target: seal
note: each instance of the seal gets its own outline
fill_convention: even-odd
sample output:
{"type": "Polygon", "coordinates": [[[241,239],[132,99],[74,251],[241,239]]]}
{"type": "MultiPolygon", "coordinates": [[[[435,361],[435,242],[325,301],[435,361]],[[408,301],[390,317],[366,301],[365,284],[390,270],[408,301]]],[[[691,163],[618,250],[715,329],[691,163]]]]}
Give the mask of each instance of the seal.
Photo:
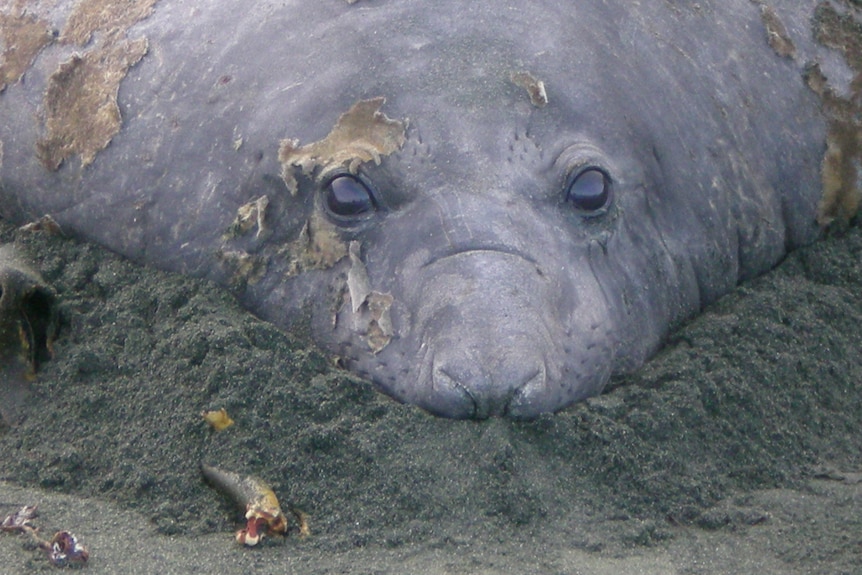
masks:
{"type": "Polygon", "coordinates": [[[66,232],[103,244],[139,262],[214,280],[230,288],[251,311],[283,328],[308,325],[316,341],[392,397],[455,418],[530,417],[553,411],[600,392],[612,374],[634,370],[657,350],[670,329],[744,280],[773,267],[788,250],[817,238],[822,164],[830,124],[821,107],[823,96],[803,82],[802,63],[817,60],[827,72],[840,57],[815,43],[810,31],[814,0],[776,8],[744,0],[698,3],[546,0],[526,3],[384,0],[260,3],[135,0],[117,11],[105,0],[59,0],[62,9],[41,12],[16,0],[0,21],[0,33],[19,39],[7,60],[0,106],[0,214],[19,223],[49,211],[66,232]]]}

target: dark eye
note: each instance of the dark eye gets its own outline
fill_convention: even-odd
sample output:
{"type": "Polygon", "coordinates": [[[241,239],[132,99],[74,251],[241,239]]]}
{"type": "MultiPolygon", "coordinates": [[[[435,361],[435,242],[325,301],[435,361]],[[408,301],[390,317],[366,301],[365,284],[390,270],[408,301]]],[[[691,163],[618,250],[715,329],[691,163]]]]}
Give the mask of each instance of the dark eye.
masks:
{"type": "Polygon", "coordinates": [[[596,168],[587,168],[577,174],[569,183],[566,192],[566,202],[572,204],[577,210],[587,213],[597,212],[606,207],[610,200],[611,180],[604,171],[596,168]]]}
{"type": "Polygon", "coordinates": [[[374,210],[376,207],[372,193],[362,181],[352,175],[341,175],[330,180],[326,187],[326,206],[334,215],[347,217],[360,215],[374,210]]]}

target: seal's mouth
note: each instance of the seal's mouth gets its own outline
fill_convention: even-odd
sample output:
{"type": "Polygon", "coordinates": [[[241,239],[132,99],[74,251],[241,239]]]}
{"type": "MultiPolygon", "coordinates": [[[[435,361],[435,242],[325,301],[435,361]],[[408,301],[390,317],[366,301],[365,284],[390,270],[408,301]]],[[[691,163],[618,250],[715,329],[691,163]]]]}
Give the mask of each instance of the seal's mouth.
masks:
{"type": "Polygon", "coordinates": [[[541,275],[539,265],[535,258],[516,249],[505,246],[480,246],[462,247],[453,247],[435,254],[419,267],[424,269],[442,260],[463,256],[469,256],[469,257],[486,254],[493,255],[512,256],[525,261],[535,266],[541,275]]]}

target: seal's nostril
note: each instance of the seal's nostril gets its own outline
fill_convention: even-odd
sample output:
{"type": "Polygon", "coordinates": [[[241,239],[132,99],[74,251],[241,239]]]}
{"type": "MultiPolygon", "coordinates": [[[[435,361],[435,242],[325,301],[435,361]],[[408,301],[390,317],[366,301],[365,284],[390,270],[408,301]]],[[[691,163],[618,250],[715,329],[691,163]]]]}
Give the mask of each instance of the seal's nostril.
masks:
{"type": "Polygon", "coordinates": [[[457,378],[450,375],[441,369],[435,368],[432,373],[430,396],[419,403],[423,408],[433,413],[456,419],[468,419],[476,417],[476,404],[469,390],[462,385],[457,378]]]}
{"type": "Polygon", "coordinates": [[[506,408],[506,415],[515,418],[532,418],[543,412],[552,411],[552,407],[548,406],[544,400],[549,395],[547,370],[543,362],[541,368],[530,378],[514,390],[506,408]]]}
{"type": "Polygon", "coordinates": [[[432,379],[433,392],[437,397],[431,399],[451,406],[452,396],[458,397],[463,401],[459,417],[470,417],[479,419],[510,414],[510,403],[515,402],[517,418],[524,409],[522,402],[546,387],[546,370],[542,358],[526,356],[516,351],[523,348],[492,350],[491,357],[478,357],[463,347],[446,354],[440,354],[435,358],[432,379]],[[472,409],[466,409],[468,399],[472,404],[472,409]],[[493,361],[495,357],[505,359],[493,361]]]}

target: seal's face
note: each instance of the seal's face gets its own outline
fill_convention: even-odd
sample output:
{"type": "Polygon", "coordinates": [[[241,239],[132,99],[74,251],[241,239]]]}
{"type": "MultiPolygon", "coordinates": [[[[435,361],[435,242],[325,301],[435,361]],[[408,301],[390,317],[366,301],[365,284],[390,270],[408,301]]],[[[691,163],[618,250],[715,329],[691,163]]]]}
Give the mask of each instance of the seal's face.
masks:
{"type": "MultiPolygon", "coordinates": [[[[468,21],[425,20],[448,30],[420,42],[422,33],[392,37],[386,53],[375,53],[373,73],[346,71],[335,94],[387,95],[380,112],[405,121],[404,140],[396,149],[359,164],[298,180],[299,197],[314,197],[306,205],[315,215],[308,221],[326,222],[345,245],[345,256],[321,284],[294,293],[336,294],[315,301],[314,337],[393,397],[448,417],[530,416],[553,411],[601,391],[611,373],[638,365],[657,348],[669,325],[695,310],[700,303],[697,282],[688,261],[671,253],[680,246],[668,236],[686,230],[669,226],[674,200],[688,192],[664,176],[662,150],[676,144],[654,128],[683,134],[688,118],[662,119],[680,98],[677,86],[622,50],[608,48],[617,32],[597,10],[579,15],[562,14],[570,26],[554,26],[550,36],[536,36],[516,18],[503,23],[507,36],[468,21]],[[652,91],[645,95],[628,86],[639,83],[652,91]]],[[[298,87],[293,97],[299,110],[315,108],[321,95],[298,87]]],[[[295,130],[302,142],[321,137],[321,130],[295,130]]],[[[296,282],[320,281],[298,276],[296,282]]]]}
{"type": "Polygon", "coordinates": [[[344,169],[319,180],[315,208],[350,244],[347,270],[332,277],[345,284],[343,305],[338,306],[334,321],[321,307],[315,327],[317,337],[342,357],[350,368],[372,379],[391,396],[449,417],[530,416],[551,411],[601,390],[614,364],[639,359],[661,334],[646,327],[635,338],[618,332],[622,317],[644,304],[640,295],[619,293],[641,278],[631,257],[644,257],[646,251],[624,255],[634,230],[626,228],[624,213],[646,194],[643,174],[618,145],[615,158],[581,134],[564,140],[556,129],[542,143],[541,125],[532,133],[527,125],[538,109],[515,87],[509,97],[523,96],[522,106],[500,106],[498,117],[515,131],[498,128],[486,114],[467,113],[426,135],[420,120],[412,121],[403,148],[377,165],[365,165],[354,174],[344,169]]]}
{"type": "MultiPolygon", "coordinates": [[[[770,267],[796,238],[811,237],[811,225],[785,225],[786,201],[812,206],[805,187],[816,187],[816,145],[796,146],[795,135],[777,156],[768,130],[752,129],[752,118],[779,125],[782,117],[797,116],[808,96],[802,83],[770,51],[760,33],[728,13],[691,36],[680,35],[678,25],[691,15],[672,15],[659,6],[627,5],[624,19],[611,6],[596,3],[588,8],[524,10],[478,12],[459,21],[437,15],[403,22],[405,33],[392,35],[369,69],[344,71],[337,94],[387,95],[384,111],[410,124],[397,151],[305,185],[316,211],[349,246],[342,264],[316,290],[344,294],[316,305],[315,337],[394,397],[450,417],[531,416],[555,410],[600,391],[611,374],[635,368],[654,352],[670,328],[743,278],[770,267]],[[745,30],[746,60],[721,48],[728,30],[745,30]],[[798,181],[791,191],[772,183],[798,181]],[[794,163],[779,158],[786,152],[796,156],[794,163]],[[789,98],[770,98],[778,90],[789,98]]],[[[823,125],[813,112],[796,125],[815,142],[823,125]]],[[[298,87],[294,97],[299,109],[314,109],[321,95],[298,87]]]]}

